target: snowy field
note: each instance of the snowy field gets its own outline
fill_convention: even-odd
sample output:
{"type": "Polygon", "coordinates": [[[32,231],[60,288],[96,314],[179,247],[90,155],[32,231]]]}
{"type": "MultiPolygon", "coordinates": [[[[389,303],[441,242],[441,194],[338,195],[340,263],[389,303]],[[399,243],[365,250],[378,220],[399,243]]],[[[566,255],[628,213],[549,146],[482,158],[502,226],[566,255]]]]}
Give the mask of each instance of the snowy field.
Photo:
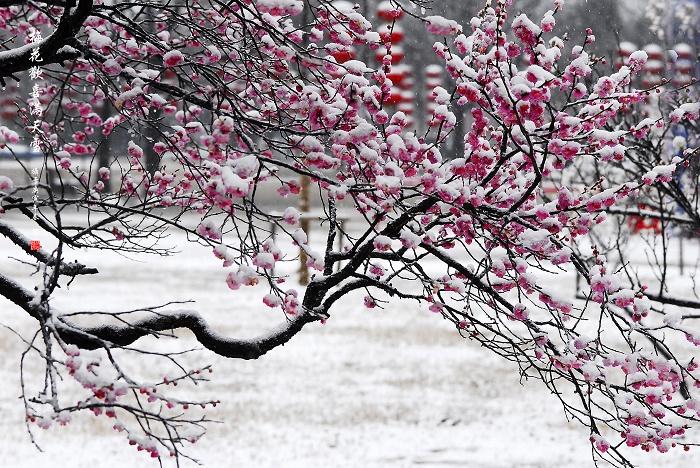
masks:
{"type": "MultiPolygon", "coordinates": [[[[360,298],[350,298],[338,306],[326,325],[311,325],[286,345],[253,362],[227,360],[202,351],[188,360],[214,364],[215,372],[201,395],[222,399],[222,404],[207,414],[222,423],[211,426],[208,434],[188,451],[208,467],[319,467],[439,467],[508,468],[523,467],[564,468],[593,467],[586,431],[566,421],[558,401],[536,382],[521,383],[513,367],[473,343],[461,339],[447,322],[408,303],[396,304],[382,311],[363,309],[360,298]]],[[[112,310],[162,303],[173,299],[197,301],[193,306],[228,336],[254,336],[278,323],[283,317],[257,303],[255,290],[229,291],[225,284],[223,271],[207,249],[185,245],[183,237],[173,236],[168,241],[182,250],[171,258],[148,258],[142,261],[94,252],[76,252],[75,259],[101,270],[96,277],[79,278],[67,294],[59,292],[55,305],[65,310],[102,308],[112,310]]],[[[39,452],[29,441],[23,421],[18,372],[22,342],[4,326],[0,330],[0,438],[0,467],[110,468],[158,466],[151,459],[127,445],[124,439],[111,430],[105,418],[82,417],[65,428],[40,431],[38,440],[43,452],[39,452]]],[[[700,467],[700,449],[685,453],[679,450],[664,455],[640,456],[640,451],[629,452],[642,467],[700,467]]],[[[0,298],[0,322],[26,335],[35,329],[33,321],[13,305],[0,298]]],[[[0,272],[31,282],[28,268],[7,257],[21,255],[0,237],[0,272]]],[[[573,289],[574,277],[562,277],[557,287],[573,289]]],[[[686,256],[697,258],[697,249],[687,249],[686,256]]],[[[183,332],[183,347],[194,342],[183,332]]],[[[27,228],[24,233],[33,239],[38,235],[27,228]]],[[[134,359],[134,370],[144,364],[134,359]]],[[[38,236],[48,246],[51,239],[38,236]]]]}

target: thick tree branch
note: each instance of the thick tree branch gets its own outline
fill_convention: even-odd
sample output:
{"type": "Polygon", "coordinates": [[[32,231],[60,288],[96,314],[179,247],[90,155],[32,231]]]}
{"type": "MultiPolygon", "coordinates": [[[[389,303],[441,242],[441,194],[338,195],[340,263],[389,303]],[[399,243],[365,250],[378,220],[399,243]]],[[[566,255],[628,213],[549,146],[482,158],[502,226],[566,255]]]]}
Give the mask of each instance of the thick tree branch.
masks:
{"type": "Polygon", "coordinates": [[[63,14],[54,32],[42,40],[35,43],[31,43],[12,49],[0,52],[0,81],[4,77],[14,76],[18,72],[25,71],[38,64],[42,66],[74,59],[80,56],[79,52],[71,46],[75,41],[75,37],[92,10],[93,4],[92,0],[78,0],[77,7],[74,0],[67,3],[63,14]],[[43,61],[35,63],[32,58],[32,50],[39,48],[39,56],[43,61]]]}
{"type": "MultiPolygon", "coordinates": [[[[56,330],[62,340],[83,349],[98,349],[108,347],[122,347],[130,345],[142,337],[169,330],[184,329],[190,330],[202,346],[223,357],[249,360],[258,358],[275,348],[285,344],[307,324],[321,319],[309,312],[305,312],[290,320],[279,328],[268,333],[251,339],[237,339],[226,337],[218,333],[197,312],[183,312],[171,314],[162,314],[135,321],[127,325],[101,325],[93,327],[81,327],[59,318],[56,322],[56,330]]],[[[32,305],[33,295],[17,283],[0,274],[0,294],[26,311],[38,320],[47,312],[32,305]]]]}
{"type": "MultiPolygon", "coordinates": [[[[41,262],[49,266],[55,265],[55,261],[47,252],[42,249],[36,250],[32,250],[30,240],[25,237],[15,229],[4,223],[0,222],[0,234],[7,238],[29,255],[41,262]]],[[[97,274],[98,270],[95,268],[90,268],[77,262],[71,263],[67,263],[61,262],[59,271],[60,275],[71,276],[97,274]]]]}

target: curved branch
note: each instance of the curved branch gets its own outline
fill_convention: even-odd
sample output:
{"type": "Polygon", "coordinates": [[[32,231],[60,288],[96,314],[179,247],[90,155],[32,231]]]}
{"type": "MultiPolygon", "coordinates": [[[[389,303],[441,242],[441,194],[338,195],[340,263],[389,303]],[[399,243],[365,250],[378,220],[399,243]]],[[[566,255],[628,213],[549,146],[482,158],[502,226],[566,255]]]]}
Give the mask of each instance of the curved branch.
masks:
{"type": "Polygon", "coordinates": [[[285,344],[307,324],[321,319],[308,313],[303,313],[268,333],[249,339],[238,339],[227,337],[215,331],[199,313],[193,311],[159,315],[134,322],[128,325],[103,325],[86,328],[81,328],[66,322],[58,331],[62,339],[83,349],[94,349],[103,348],[107,344],[114,346],[128,346],[144,336],[151,335],[170,330],[187,329],[192,332],[200,344],[209,350],[223,357],[250,360],[257,359],[273,349],[285,344]]]}
{"type": "MultiPolygon", "coordinates": [[[[139,320],[127,325],[102,325],[91,327],[81,327],[60,319],[56,321],[56,330],[61,339],[82,349],[96,349],[115,346],[119,347],[128,346],[143,337],[170,330],[187,329],[192,332],[201,345],[220,356],[248,360],[257,359],[277,347],[285,344],[307,324],[322,319],[306,311],[278,328],[260,336],[249,339],[235,339],[218,334],[197,312],[182,312],[180,313],[158,315],[139,320]]],[[[32,305],[33,295],[17,283],[0,274],[0,294],[16,304],[38,320],[45,312],[32,305]]]]}

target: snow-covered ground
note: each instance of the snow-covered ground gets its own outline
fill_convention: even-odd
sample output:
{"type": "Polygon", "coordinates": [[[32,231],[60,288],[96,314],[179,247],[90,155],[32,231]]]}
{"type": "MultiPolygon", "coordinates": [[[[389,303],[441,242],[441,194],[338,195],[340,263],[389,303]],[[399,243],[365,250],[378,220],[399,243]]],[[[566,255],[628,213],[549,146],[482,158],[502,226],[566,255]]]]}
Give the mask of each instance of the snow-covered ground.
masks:
{"type": "MultiPolygon", "coordinates": [[[[212,381],[204,386],[201,394],[221,399],[222,404],[207,414],[223,423],[212,425],[207,435],[188,451],[208,467],[446,467],[593,467],[586,431],[565,419],[557,399],[536,382],[521,382],[512,366],[456,334],[449,323],[408,303],[397,303],[384,310],[364,310],[360,298],[350,298],[338,306],[326,325],[311,325],[287,345],[254,362],[227,360],[203,351],[187,359],[215,365],[212,381]]],[[[182,253],[169,258],[149,258],[139,261],[99,252],[77,252],[76,257],[83,263],[100,267],[99,276],[78,279],[68,293],[59,292],[55,305],[64,309],[124,309],[176,299],[197,301],[194,306],[228,335],[253,336],[278,323],[281,317],[258,303],[255,290],[230,291],[226,288],[223,271],[208,250],[186,245],[181,237],[173,236],[168,241],[181,247],[182,253]]],[[[105,418],[80,417],[65,428],[39,432],[40,453],[28,440],[19,395],[18,367],[23,344],[10,330],[0,327],[0,467],[108,468],[130,466],[158,466],[149,457],[137,452],[110,428],[105,418]]],[[[677,450],[665,455],[632,453],[642,467],[700,467],[700,449],[687,453],[677,450]]],[[[26,334],[35,328],[33,321],[7,301],[0,299],[0,323],[26,334]]],[[[28,268],[7,257],[21,255],[0,237],[0,272],[28,279],[28,268]]],[[[565,276],[557,287],[573,287],[573,278],[565,276]]],[[[136,372],[145,362],[135,359],[130,364],[136,372]]],[[[182,335],[183,347],[194,342],[182,335]]],[[[24,230],[31,238],[38,234],[24,230]]]]}

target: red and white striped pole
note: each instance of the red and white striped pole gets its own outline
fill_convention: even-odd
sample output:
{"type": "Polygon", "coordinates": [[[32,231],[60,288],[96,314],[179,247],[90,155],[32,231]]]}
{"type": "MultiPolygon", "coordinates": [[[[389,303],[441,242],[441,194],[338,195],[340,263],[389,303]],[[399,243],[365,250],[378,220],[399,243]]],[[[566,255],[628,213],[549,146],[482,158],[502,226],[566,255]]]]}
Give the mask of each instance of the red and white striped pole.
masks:
{"type": "Polygon", "coordinates": [[[627,65],[631,54],[638,50],[636,45],[633,43],[624,41],[626,42],[620,42],[617,55],[615,59],[615,67],[618,71],[623,65],[627,65]]]}
{"type": "Polygon", "coordinates": [[[384,46],[378,49],[376,56],[378,63],[383,64],[385,56],[389,55],[391,66],[388,76],[393,85],[390,95],[385,99],[384,104],[390,106],[394,106],[406,115],[409,122],[413,123],[412,116],[415,110],[414,101],[412,71],[410,65],[402,63],[405,56],[403,48],[399,45],[405,38],[404,30],[398,22],[404,15],[404,11],[387,0],[378,3],[376,15],[382,23],[378,30],[384,46]]]}
{"type": "MultiPolygon", "coordinates": [[[[330,52],[330,55],[334,57],[337,63],[341,64],[356,58],[356,51],[351,45],[344,45],[342,46],[338,45],[335,49],[330,52]]],[[[349,13],[354,12],[354,5],[350,2],[346,0],[336,0],[332,2],[332,6],[340,13],[349,13]]]]}
{"type": "Polygon", "coordinates": [[[686,86],[692,83],[694,78],[693,73],[694,69],[693,64],[693,49],[689,44],[681,43],[674,47],[675,56],[673,85],[676,87],[686,86]]]}
{"type": "Polygon", "coordinates": [[[644,73],[642,81],[642,85],[644,89],[660,85],[663,81],[663,77],[665,68],[664,53],[663,48],[657,44],[649,44],[643,48],[646,53],[647,53],[648,59],[644,68],[644,73]]]}

